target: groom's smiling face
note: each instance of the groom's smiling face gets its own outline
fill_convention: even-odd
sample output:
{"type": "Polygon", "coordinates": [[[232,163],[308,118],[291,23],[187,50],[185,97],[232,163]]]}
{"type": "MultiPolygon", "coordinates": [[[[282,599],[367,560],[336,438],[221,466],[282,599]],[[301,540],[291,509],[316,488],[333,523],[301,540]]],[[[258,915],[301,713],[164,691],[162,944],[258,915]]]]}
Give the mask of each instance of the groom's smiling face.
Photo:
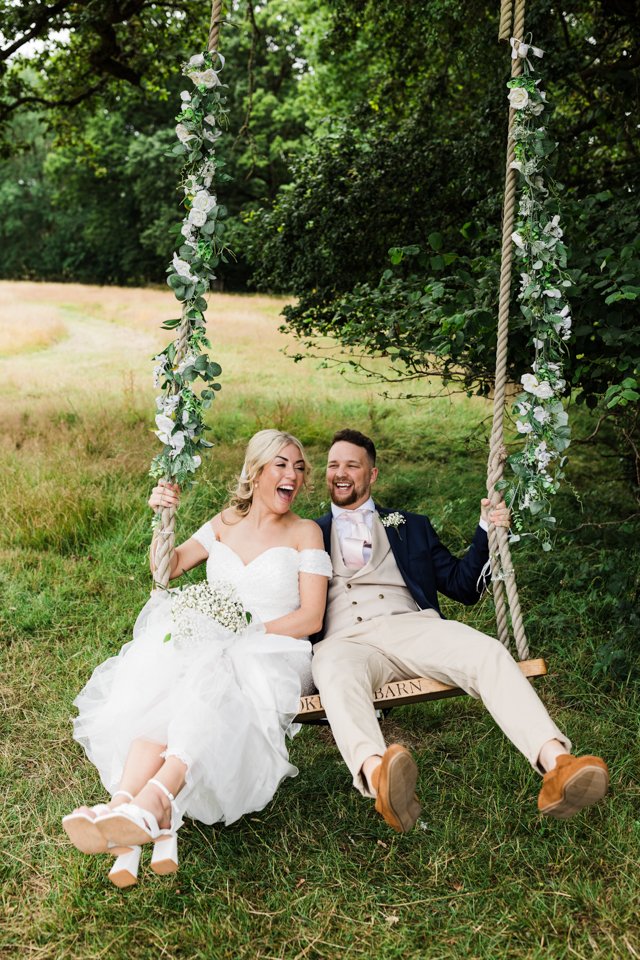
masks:
{"type": "Polygon", "coordinates": [[[338,441],[329,450],[326,477],[329,493],[334,504],[350,509],[356,509],[368,500],[371,493],[371,486],[377,478],[378,470],[371,462],[365,448],[346,441],[338,441]]]}

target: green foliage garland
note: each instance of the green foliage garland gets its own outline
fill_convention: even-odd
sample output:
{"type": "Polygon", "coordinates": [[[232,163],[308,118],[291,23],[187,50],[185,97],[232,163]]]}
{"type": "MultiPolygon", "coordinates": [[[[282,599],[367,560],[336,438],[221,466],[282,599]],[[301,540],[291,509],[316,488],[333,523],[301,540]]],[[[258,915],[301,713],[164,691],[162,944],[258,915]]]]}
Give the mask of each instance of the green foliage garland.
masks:
{"type": "Polygon", "coordinates": [[[207,52],[192,57],[182,71],[194,83],[195,91],[181,92],[181,107],[175,130],[179,143],[173,147],[172,155],[185,157],[181,181],[186,212],[180,231],[182,242],[169,267],[167,281],[182,306],[182,317],[164,322],[163,329],[178,330],[177,338],[155,357],[154,384],[163,391],[157,398],[156,435],[163,444],[162,452],[153,459],[150,474],[155,479],[163,478],[188,487],[201,461],[200,450],[212,445],[203,438],[207,428],[203,414],[211,405],[220,386],[216,380],[222,368],[203,351],[212,346],[206,336],[204,313],[207,307],[205,296],[215,278],[214,271],[220,262],[226,262],[229,251],[224,239],[226,209],[217,202],[215,187],[228,178],[219,171],[223,164],[215,159],[214,146],[227,122],[224,91],[219,75],[225,60],[220,54],[207,52]],[[192,387],[199,378],[206,387],[198,395],[192,387]]]}
{"type": "Polygon", "coordinates": [[[568,418],[561,399],[566,387],[563,369],[572,322],[565,294],[571,282],[567,272],[567,257],[556,201],[542,176],[546,158],[556,149],[556,143],[550,140],[540,119],[546,103],[546,96],[532,75],[527,53],[535,49],[521,44],[513,53],[523,57],[523,75],[510,81],[508,99],[515,112],[512,134],[515,150],[514,168],[522,181],[516,229],[511,236],[522,268],[518,298],[521,311],[531,331],[530,342],[535,355],[531,370],[520,378],[523,389],[514,407],[517,431],[524,436],[524,448],[507,458],[515,479],[501,482],[507,501],[515,510],[516,530],[525,528],[523,513],[528,512],[544,549],[550,549],[550,531],[556,522],[551,513],[550,497],[558,491],[566,459],[564,452],[571,442],[568,418]]]}

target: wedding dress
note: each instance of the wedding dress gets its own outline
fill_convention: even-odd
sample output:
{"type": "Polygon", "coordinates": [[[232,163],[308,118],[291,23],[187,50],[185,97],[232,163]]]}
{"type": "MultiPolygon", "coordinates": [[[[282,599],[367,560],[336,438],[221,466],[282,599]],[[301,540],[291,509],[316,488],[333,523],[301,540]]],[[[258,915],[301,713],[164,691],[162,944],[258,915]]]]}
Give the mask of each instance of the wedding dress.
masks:
{"type": "Polygon", "coordinates": [[[187,765],[187,781],[182,793],[182,813],[207,823],[231,823],[247,812],[261,810],[272,798],[281,780],[299,773],[289,761],[285,738],[300,730],[292,721],[298,711],[299,696],[311,690],[311,645],[308,640],[267,634],[261,624],[293,612],[300,605],[298,574],[304,572],[331,577],[331,560],[323,550],[279,546],[267,549],[246,565],[230,547],[218,541],[209,522],[193,535],[208,551],[206,573],[208,582],[231,584],[255,620],[244,632],[232,634],[208,620],[207,641],[185,645],[167,638],[174,628],[171,613],[171,592],[155,591],[137,618],[132,641],[124,645],[118,655],[99,665],[75,701],[79,714],[74,723],[74,735],[98,770],[102,783],[111,794],[117,789],[132,740],[141,738],[167,745],[165,756],[177,756],[187,765]]]}

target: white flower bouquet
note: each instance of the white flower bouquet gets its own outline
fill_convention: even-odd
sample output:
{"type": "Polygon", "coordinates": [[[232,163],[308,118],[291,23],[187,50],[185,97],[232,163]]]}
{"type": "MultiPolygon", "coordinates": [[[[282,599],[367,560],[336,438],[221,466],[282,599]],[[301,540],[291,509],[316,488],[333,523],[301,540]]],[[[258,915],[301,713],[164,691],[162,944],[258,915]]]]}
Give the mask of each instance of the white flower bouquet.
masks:
{"type": "MultiPolygon", "coordinates": [[[[227,633],[239,633],[252,623],[252,614],[245,609],[236,591],[230,584],[223,582],[212,584],[204,581],[171,591],[171,612],[174,625],[173,633],[167,634],[165,642],[173,638],[174,642],[180,645],[206,641],[212,634],[212,622],[227,633]]],[[[219,630],[214,633],[219,636],[219,630]]]]}

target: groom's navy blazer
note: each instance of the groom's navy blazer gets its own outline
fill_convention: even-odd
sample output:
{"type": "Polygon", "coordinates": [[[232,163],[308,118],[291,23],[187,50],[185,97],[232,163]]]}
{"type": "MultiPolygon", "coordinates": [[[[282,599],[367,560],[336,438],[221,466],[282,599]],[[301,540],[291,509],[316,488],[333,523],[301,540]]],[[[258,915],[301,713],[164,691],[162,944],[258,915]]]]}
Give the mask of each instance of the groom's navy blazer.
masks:
{"type": "MultiPolygon", "coordinates": [[[[438,592],[467,605],[475,603],[480,597],[484,589],[482,573],[489,556],[487,533],[478,525],[469,549],[461,558],[455,558],[441,542],[427,517],[403,511],[393,511],[375,506],[381,519],[392,512],[399,513],[405,518],[405,522],[396,526],[386,526],[386,533],[398,567],[413,598],[421,609],[434,609],[441,614],[438,601],[438,592]]],[[[332,515],[331,511],[316,520],[322,530],[326,552],[331,553],[331,537],[332,515]]],[[[322,638],[322,633],[310,638],[315,642],[322,638]]]]}

